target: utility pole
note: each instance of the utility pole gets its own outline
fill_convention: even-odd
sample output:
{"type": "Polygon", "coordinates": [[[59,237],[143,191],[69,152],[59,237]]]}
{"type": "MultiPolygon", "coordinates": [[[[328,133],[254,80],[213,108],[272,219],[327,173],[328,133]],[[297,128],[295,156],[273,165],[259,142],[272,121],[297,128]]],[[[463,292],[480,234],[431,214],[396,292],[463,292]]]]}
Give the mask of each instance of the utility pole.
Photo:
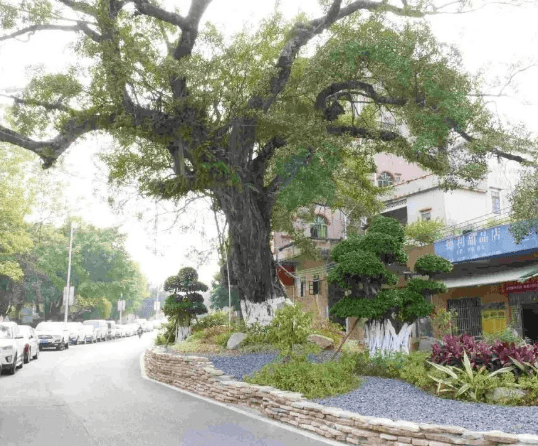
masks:
{"type": "Polygon", "coordinates": [[[72,256],[72,252],[73,230],[73,222],[71,222],[70,229],[70,234],[69,257],[68,263],[67,280],[67,292],[65,298],[65,313],[64,322],[67,323],[68,315],[69,301],[71,292],[70,287],[71,262],[72,256]]]}
{"type": "Polygon", "coordinates": [[[122,302],[118,305],[120,314],[120,326],[122,323],[122,318],[123,302],[123,296],[121,292],[120,297],[120,302],[122,302]]]}

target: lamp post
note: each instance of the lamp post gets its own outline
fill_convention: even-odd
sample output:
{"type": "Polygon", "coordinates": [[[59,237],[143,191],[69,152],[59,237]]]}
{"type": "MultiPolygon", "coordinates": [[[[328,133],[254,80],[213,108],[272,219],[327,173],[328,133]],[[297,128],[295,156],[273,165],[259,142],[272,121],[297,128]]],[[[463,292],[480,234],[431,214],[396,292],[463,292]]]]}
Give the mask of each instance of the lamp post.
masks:
{"type": "Polygon", "coordinates": [[[73,222],[71,222],[70,227],[70,234],[69,257],[68,263],[67,280],[67,291],[64,295],[65,301],[65,311],[64,322],[67,323],[68,315],[69,301],[71,294],[70,280],[71,270],[72,249],[73,233],[73,222]]]}

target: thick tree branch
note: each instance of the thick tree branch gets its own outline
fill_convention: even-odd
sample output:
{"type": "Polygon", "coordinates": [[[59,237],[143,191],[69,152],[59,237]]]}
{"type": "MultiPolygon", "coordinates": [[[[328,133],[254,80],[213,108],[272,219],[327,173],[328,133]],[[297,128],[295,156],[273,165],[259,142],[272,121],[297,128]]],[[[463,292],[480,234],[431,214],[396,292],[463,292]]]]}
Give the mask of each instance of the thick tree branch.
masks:
{"type": "Polygon", "coordinates": [[[157,6],[153,5],[147,0],[134,0],[135,7],[139,13],[148,16],[164,21],[173,25],[177,26],[183,30],[188,28],[189,26],[188,20],[182,16],[178,14],[167,11],[157,6]]]}
{"type": "Polygon", "coordinates": [[[398,133],[392,131],[384,130],[374,130],[366,128],[351,126],[327,126],[327,133],[334,135],[347,135],[359,138],[374,140],[389,141],[393,141],[399,139],[406,139],[398,133]]]}
{"type": "Polygon", "coordinates": [[[0,125],[0,142],[6,142],[18,146],[36,153],[43,161],[43,168],[49,168],[56,160],[73,142],[84,134],[98,129],[101,122],[105,121],[109,123],[116,119],[113,117],[104,118],[99,116],[91,116],[83,119],[79,118],[74,118],[68,121],[61,132],[53,139],[46,141],[36,141],[10,129],[0,125]]]}
{"type": "Polygon", "coordinates": [[[96,32],[90,28],[88,26],[85,22],[80,21],[75,25],[57,25],[49,24],[37,25],[33,25],[3,36],[0,36],[0,41],[8,40],[23,35],[27,34],[31,36],[37,31],[51,30],[70,31],[81,31],[98,43],[101,39],[101,36],[96,32]]]}
{"type": "Polygon", "coordinates": [[[265,171],[264,167],[266,163],[274,154],[277,148],[284,146],[287,142],[279,136],[275,136],[261,149],[256,158],[252,160],[248,169],[257,172],[261,169],[265,171]]]}
{"type": "Polygon", "coordinates": [[[95,17],[97,16],[97,11],[91,6],[87,3],[79,1],[69,0],[57,0],[67,6],[73,10],[79,12],[95,17]]]}
{"type": "Polygon", "coordinates": [[[358,0],[345,7],[341,7],[341,0],[334,0],[326,15],[317,19],[315,19],[306,24],[302,23],[297,23],[292,32],[292,36],[281,52],[279,59],[276,65],[278,72],[270,81],[270,87],[266,98],[251,98],[250,102],[250,106],[254,108],[260,108],[265,111],[269,109],[277,96],[283,89],[288,81],[293,63],[300,49],[314,37],[327,29],[333,24],[339,20],[360,10],[375,11],[379,12],[386,11],[400,16],[411,17],[423,17],[425,13],[417,9],[407,7],[401,8],[396,7],[389,4],[384,1],[376,2],[365,0],[358,0]]]}
{"type": "Polygon", "coordinates": [[[17,104],[20,104],[34,106],[39,106],[52,111],[61,111],[69,113],[76,113],[76,110],[70,108],[64,105],[59,102],[55,103],[48,103],[41,101],[33,99],[24,99],[16,97],[16,96],[0,94],[1,98],[2,97],[8,98],[12,100],[17,104]]]}

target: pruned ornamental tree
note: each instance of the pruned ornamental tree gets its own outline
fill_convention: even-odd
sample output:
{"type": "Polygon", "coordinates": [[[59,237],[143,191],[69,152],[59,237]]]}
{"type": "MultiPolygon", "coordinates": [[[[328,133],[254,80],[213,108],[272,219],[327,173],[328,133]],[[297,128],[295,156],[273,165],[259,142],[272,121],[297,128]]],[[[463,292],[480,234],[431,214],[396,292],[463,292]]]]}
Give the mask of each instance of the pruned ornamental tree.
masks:
{"type": "MultiPolygon", "coordinates": [[[[22,6],[9,0],[0,0],[0,42],[54,29],[76,34],[72,66],[63,73],[41,73],[34,77],[22,94],[12,97],[13,107],[0,126],[0,140],[28,149],[39,155],[48,168],[72,145],[79,151],[83,137],[93,132],[111,135],[116,143],[104,156],[110,167],[110,181],[120,184],[136,181],[143,195],[175,200],[194,192],[210,196],[216,208],[224,213],[229,224],[231,268],[246,320],[267,323],[285,294],[279,282],[270,246],[272,213],[283,194],[301,182],[303,195],[288,200],[298,206],[327,197],[345,159],[357,159],[364,168],[360,180],[348,184],[366,184],[366,169],[375,153],[390,152],[430,169],[452,184],[455,178],[472,179],[484,174],[488,152],[513,160],[523,160],[510,152],[524,149],[528,142],[497,127],[480,96],[479,85],[461,70],[462,63],[456,50],[438,44],[421,17],[444,10],[432,0],[321,0],[322,15],[313,19],[302,13],[289,22],[277,11],[261,22],[256,30],[239,32],[229,40],[203,19],[211,0],[192,0],[189,7],[146,0],[26,0],[22,6]],[[380,113],[393,117],[395,125],[388,127],[378,119],[380,113]],[[351,142],[358,139],[362,144],[353,146],[351,142]]],[[[468,0],[445,2],[445,7],[467,7],[468,0]]]]}
{"type": "Polygon", "coordinates": [[[207,285],[198,281],[198,273],[194,268],[188,267],[183,267],[177,275],[168,277],[164,284],[164,290],[172,293],[166,298],[163,310],[165,314],[174,322],[174,328],[177,340],[182,340],[187,337],[191,321],[197,315],[203,314],[209,312],[205,306],[203,297],[200,293],[208,290],[207,285]]]}
{"type": "MultiPolygon", "coordinates": [[[[365,339],[371,356],[379,350],[383,353],[400,351],[408,353],[411,333],[415,322],[419,317],[429,316],[434,308],[431,299],[432,295],[447,292],[446,286],[442,283],[418,278],[409,279],[405,288],[394,288],[398,277],[386,268],[392,264],[405,264],[408,256],[403,252],[404,240],[404,229],[396,219],[378,216],[373,221],[365,235],[350,237],[334,247],[330,257],[337,263],[328,276],[329,282],[336,283],[347,292],[345,297],[331,307],[330,313],[342,318],[353,317],[357,318],[357,322],[362,318],[368,319],[365,325],[365,339]]],[[[442,272],[449,272],[452,268],[450,262],[436,255],[426,255],[418,258],[415,264],[415,272],[430,277],[442,272]]]]}

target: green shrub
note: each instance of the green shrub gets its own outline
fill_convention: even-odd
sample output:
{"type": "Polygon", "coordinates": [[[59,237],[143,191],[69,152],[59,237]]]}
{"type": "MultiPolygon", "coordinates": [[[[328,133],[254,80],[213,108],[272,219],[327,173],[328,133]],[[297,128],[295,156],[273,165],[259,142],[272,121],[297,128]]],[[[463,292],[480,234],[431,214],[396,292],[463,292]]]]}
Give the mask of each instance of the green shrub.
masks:
{"type": "Polygon", "coordinates": [[[399,352],[388,354],[383,356],[379,350],[374,356],[370,357],[369,353],[367,350],[366,352],[359,354],[357,358],[357,363],[355,368],[355,372],[360,375],[371,376],[377,376],[389,378],[399,378],[402,370],[405,367],[407,355],[399,352]]]}
{"type": "Polygon", "coordinates": [[[234,331],[227,331],[218,335],[215,340],[217,344],[223,348],[226,348],[229,338],[232,336],[233,332],[234,331]]]}
{"type": "Polygon", "coordinates": [[[439,371],[426,362],[427,360],[431,359],[431,352],[412,352],[407,357],[403,367],[400,371],[400,378],[412,384],[421,389],[434,392],[436,385],[435,381],[428,376],[429,375],[440,378],[445,376],[444,372],[439,371]]]}
{"type": "Polygon", "coordinates": [[[311,324],[311,333],[317,334],[331,338],[334,342],[334,346],[338,346],[341,342],[345,334],[345,327],[337,323],[334,323],[328,320],[321,321],[317,320],[311,324]]]}
{"type": "Polygon", "coordinates": [[[255,343],[257,344],[243,345],[239,348],[240,352],[244,354],[263,353],[274,353],[276,350],[274,345],[269,343],[255,343]]]}
{"type": "Polygon", "coordinates": [[[482,332],[483,340],[489,344],[493,344],[497,340],[501,342],[506,342],[510,343],[513,342],[517,345],[521,345],[525,344],[525,340],[518,335],[513,333],[514,324],[510,324],[504,329],[491,334],[490,333],[482,332]]]}
{"type": "Polygon", "coordinates": [[[348,355],[344,354],[339,361],[330,361],[325,363],[317,364],[294,359],[287,363],[272,363],[267,365],[250,377],[243,377],[244,381],[254,384],[273,386],[278,389],[302,393],[306,398],[323,398],[348,392],[357,388],[361,383],[360,379],[353,372],[357,360],[356,355],[348,355]]]}
{"type": "Polygon", "coordinates": [[[219,310],[205,316],[202,318],[196,320],[191,326],[193,333],[200,331],[206,328],[209,328],[214,326],[227,325],[229,320],[229,312],[220,310],[219,310]]]}
{"type": "Polygon", "coordinates": [[[244,327],[243,332],[247,334],[247,337],[244,342],[244,346],[248,345],[265,344],[270,344],[269,337],[269,327],[260,325],[259,323],[254,323],[247,327],[244,327]]]}
{"type": "Polygon", "coordinates": [[[157,345],[161,345],[174,344],[176,339],[175,336],[175,325],[174,321],[172,321],[163,323],[156,338],[155,343],[157,345]]]}
{"type": "Polygon", "coordinates": [[[464,350],[463,357],[464,370],[458,367],[431,363],[432,366],[446,374],[443,378],[432,377],[438,384],[436,393],[447,392],[457,398],[461,395],[464,400],[470,399],[473,401],[484,401],[486,391],[495,387],[496,383],[495,376],[504,373],[512,373],[513,367],[505,367],[489,373],[483,365],[478,371],[472,369],[471,364],[466,352],[464,350]]]}
{"type": "Polygon", "coordinates": [[[268,335],[270,342],[274,344],[279,350],[283,356],[292,356],[294,353],[294,346],[307,343],[307,337],[310,333],[310,329],[312,321],[312,312],[305,313],[298,304],[292,305],[287,305],[283,308],[276,311],[273,319],[268,329],[268,335]]]}

